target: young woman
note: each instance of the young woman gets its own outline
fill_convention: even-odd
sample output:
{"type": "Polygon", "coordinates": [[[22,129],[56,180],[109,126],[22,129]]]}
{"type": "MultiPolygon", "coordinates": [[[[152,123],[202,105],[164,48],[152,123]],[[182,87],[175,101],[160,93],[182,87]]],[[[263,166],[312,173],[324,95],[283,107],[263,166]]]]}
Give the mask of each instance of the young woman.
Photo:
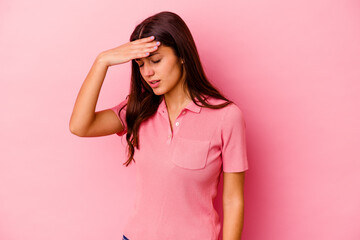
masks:
{"type": "Polygon", "coordinates": [[[97,57],[79,92],[70,121],[70,131],[77,136],[90,137],[109,135],[115,133],[120,136],[126,135],[128,155],[126,166],[136,160],[137,177],[135,210],[124,229],[123,240],[153,240],[157,239],[172,240],[185,239],[208,240],[218,240],[221,227],[218,214],[213,206],[221,173],[223,172],[223,240],[240,240],[243,224],[244,199],[243,194],[244,173],[248,168],[245,137],[245,124],[242,113],[238,106],[224,97],[208,80],[203,70],[193,38],[184,21],[175,13],[164,11],[147,18],[136,27],[127,43],[117,47],[100,53],[97,57]],[[109,66],[125,63],[131,61],[132,67],[130,94],[117,105],[111,108],[94,112],[102,84],[109,66]]]}

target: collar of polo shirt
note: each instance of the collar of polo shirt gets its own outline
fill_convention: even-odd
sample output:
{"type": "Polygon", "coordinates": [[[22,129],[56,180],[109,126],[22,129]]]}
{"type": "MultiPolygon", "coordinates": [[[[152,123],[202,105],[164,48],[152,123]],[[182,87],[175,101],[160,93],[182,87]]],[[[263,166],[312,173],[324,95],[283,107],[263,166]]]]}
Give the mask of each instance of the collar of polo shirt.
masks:
{"type": "MultiPolygon", "coordinates": [[[[185,108],[195,113],[200,113],[201,107],[196,105],[192,100],[185,108]]],[[[162,112],[163,113],[165,112],[166,106],[165,101],[163,96],[161,102],[159,105],[158,110],[157,112],[160,113],[162,112]]]]}

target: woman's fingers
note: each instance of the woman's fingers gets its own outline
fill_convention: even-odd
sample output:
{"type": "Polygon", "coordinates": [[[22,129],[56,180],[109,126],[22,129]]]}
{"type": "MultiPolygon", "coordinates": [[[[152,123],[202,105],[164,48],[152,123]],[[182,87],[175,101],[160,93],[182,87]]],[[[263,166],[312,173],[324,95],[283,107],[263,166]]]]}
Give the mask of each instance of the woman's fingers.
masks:
{"type": "Polygon", "coordinates": [[[133,59],[136,59],[146,57],[149,55],[149,52],[144,52],[146,53],[137,53],[133,59]]]}
{"type": "Polygon", "coordinates": [[[157,46],[161,45],[159,41],[155,41],[153,37],[146,37],[148,38],[144,38],[133,41],[132,43],[134,43],[132,47],[133,49],[140,50],[150,50],[152,48],[157,49],[157,46]]]}
{"type": "Polygon", "coordinates": [[[148,42],[140,43],[139,45],[139,43],[132,46],[133,49],[137,49],[152,48],[156,46],[159,46],[160,44],[160,42],[156,41],[151,41],[153,42],[148,42]]]}
{"type": "Polygon", "coordinates": [[[142,51],[153,51],[158,49],[159,44],[155,43],[153,43],[149,45],[145,45],[137,49],[137,50],[142,51]]]}
{"type": "Polygon", "coordinates": [[[132,41],[133,44],[137,44],[149,42],[153,40],[154,40],[154,36],[150,36],[150,37],[143,38],[132,41]]]}
{"type": "Polygon", "coordinates": [[[133,47],[134,53],[135,53],[135,57],[133,58],[139,58],[146,57],[152,52],[157,50],[160,44],[160,42],[152,41],[154,42],[148,43],[139,44],[133,47]]]}
{"type": "Polygon", "coordinates": [[[150,53],[157,50],[161,42],[155,41],[153,37],[147,37],[143,38],[123,44],[115,48],[107,50],[101,53],[102,60],[110,66],[127,62],[133,59],[141,58],[149,56],[150,53]]]}
{"type": "Polygon", "coordinates": [[[152,52],[157,50],[158,48],[158,46],[154,46],[150,47],[138,49],[134,52],[136,56],[136,57],[133,58],[139,58],[146,57],[152,52]]]}

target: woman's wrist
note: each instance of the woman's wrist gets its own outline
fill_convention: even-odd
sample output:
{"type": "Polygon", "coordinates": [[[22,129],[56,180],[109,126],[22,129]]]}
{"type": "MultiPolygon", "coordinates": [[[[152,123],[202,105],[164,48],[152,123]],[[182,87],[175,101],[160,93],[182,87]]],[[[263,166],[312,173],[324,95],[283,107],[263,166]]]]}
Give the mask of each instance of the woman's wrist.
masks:
{"type": "Polygon", "coordinates": [[[103,55],[103,53],[101,53],[96,57],[95,62],[97,64],[102,65],[106,67],[109,67],[109,64],[105,59],[103,55]]]}

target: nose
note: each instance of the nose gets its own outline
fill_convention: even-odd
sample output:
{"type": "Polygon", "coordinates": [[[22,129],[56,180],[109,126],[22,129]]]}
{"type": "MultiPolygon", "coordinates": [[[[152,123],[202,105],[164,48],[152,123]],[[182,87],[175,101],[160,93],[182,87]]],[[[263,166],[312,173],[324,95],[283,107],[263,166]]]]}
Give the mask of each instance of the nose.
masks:
{"type": "Polygon", "coordinates": [[[142,73],[144,77],[148,77],[154,75],[154,71],[152,67],[148,64],[144,63],[143,68],[143,69],[142,73]]]}

